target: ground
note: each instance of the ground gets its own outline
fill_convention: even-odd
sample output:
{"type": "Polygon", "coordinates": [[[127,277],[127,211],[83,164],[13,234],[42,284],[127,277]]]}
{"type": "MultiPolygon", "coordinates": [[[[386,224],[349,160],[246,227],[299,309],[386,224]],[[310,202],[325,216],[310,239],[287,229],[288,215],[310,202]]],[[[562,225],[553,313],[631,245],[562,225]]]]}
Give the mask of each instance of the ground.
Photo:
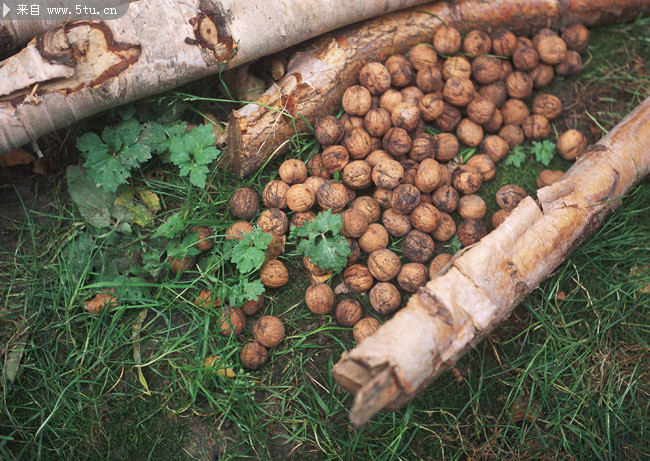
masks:
{"type": "MultiPolygon", "coordinates": [[[[4,370],[19,364],[12,383],[3,372],[0,423],[0,458],[5,459],[288,459],[458,459],[585,458],[641,459],[650,457],[647,427],[649,386],[648,361],[648,295],[642,291],[649,281],[650,241],[650,185],[647,180],[631,191],[614,214],[514,311],[510,318],[457,364],[455,373],[445,373],[415,402],[394,413],[380,413],[362,428],[352,428],[346,417],[353,398],[335,384],[329,371],[344,350],[353,347],[351,330],[339,327],[330,316],[315,316],[305,308],[302,294],[309,283],[294,247],[289,244],[283,257],[292,275],[288,287],[268,291],[264,312],[283,318],[288,335],[262,370],[251,372],[240,367],[239,348],[251,335],[251,321],[240,337],[225,337],[216,330],[216,310],[191,304],[201,289],[215,282],[193,273],[176,278],[165,276],[135,282],[119,307],[92,317],[82,306],[98,289],[105,266],[112,262],[128,266],[131,256],[138,258],[148,231],[136,229],[132,238],[106,236],[87,225],[68,198],[64,172],[67,166],[80,163],[74,141],[85,131],[99,131],[106,120],[117,121],[119,114],[111,112],[41,139],[48,175],[34,175],[29,165],[0,170],[0,343],[4,370]],[[236,376],[228,378],[204,367],[203,359],[217,354],[236,376]]],[[[571,108],[555,125],[558,131],[574,126],[583,130],[594,143],[650,92],[650,20],[640,18],[633,23],[594,29],[585,68],[579,78],[559,79],[550,90],[571,108]]],[[[277,174],[278,160],[242,183],[218,168],[210,176],[210,185],[201,193],[172,171],[162,180],[138,174],[137,183],[159,195],[163,206],[156,225],[180,209],[188,225],[211,225],[220,236],[232,221],[226,201],[236,186],[249,185],[259,191],[277,174]]],[[[529,158],[522,168],[499,166],[495,180],[480,191],[489,198],[503,184],[516,182],[535,194],[534,178],[544,166],[529,158]]],[[[203,80],[182,90],[198,97],[183,104],[187,112],[208,111],[223,119],[228,106],[203,99],[220,91],[213,80],[203,80]]],[[[291,155],[304,158],[315,148],[311,137],[300,137],[291,155]]],[[[219,267],[224,256],[217,251],[205,267],[219,267]]],[[[570,164],[556,157],[550,167],[564,169],[570,164]]],[[[212,274],[216,281],[229,273],[218,268],[212,274]]],[[[489,210],[497,209],[494,200],[488,199],[489,210]]],[[[181,100],[171,92],[166,99],[181,100]]],[[[367,308],[367,297],[357,296],[367,308]]]]}

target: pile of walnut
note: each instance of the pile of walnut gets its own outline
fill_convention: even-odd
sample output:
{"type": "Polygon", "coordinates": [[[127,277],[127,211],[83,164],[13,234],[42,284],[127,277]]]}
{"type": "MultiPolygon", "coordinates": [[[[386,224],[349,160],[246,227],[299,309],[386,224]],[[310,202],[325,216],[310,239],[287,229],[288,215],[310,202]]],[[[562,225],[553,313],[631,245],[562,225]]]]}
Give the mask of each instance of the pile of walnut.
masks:
{"type": "MultiPolygon", "coordinates": [[[[456,28],[440,27],[433,37],[433,47],[424,43],[411,48],[407,56],[393,55],[384,63],[370,62],[360,70],[359,84],[348,88],[342,98],[343,116],[339,119],[327,115],[315,123],[315,136],[324,149],[310,158],[307,164],[297,159],[286,160],[279,168],[280,179],[269,181],[261,195],[266,208],[256,221],[263,230],[277,236],[285,235],[291,225],[299,226],[315,217],[315,206],[341,214],[343,222],[342,234],[350,241],[351,255],[336,293],[368,293],[371,306],[378,314],[390,314],[402,306],[400,289],[412,294],[451,261],[452,255],[437,250],[435,242],[448,242],[456,233],[463,247],[474,244],[488,233],[483,221],[487,209],[484,201],[477,193],[483,182],[494,178],[496,164],[508,156],[509,149],[527,139],[540,140],[551,134],[551,121],[562,114],[562,102],[551,94],[536,95],[530,110],[525,101],[534,91],[551,83],[554,74],[575,75],[582,69],[580,53],[588,44],[588,30],[577,24],[564,30],[561,37],[548,28],[540,31],[530,39],[502,29],[490,34],[472,29],[463,40],[456,28]],[[456,159],[461,145],[477,147],[479,152],[463,165],[456,159]],[[440,133],[432,136],[425,129],[427,123],[440,133]],[[395,252],[391,239],[400,243],[395,252]],[[453,213],[461,217],[458,226],[453,213]]],[[[341,325],[354,328],[354,340],[361,341],[380,326],[376,318],[365,316],[359,301],[346,297],[337,304],[334,315],[341,325]]],[[[243,221],[234,223],[228,234],[251,231],[250,221],[258,212],[259,197],[251,188],[238,189],[231,202],[231,213],[243,221]]],[[[335,305],[335,291],[321,279],[315,280],[305,293],[306,306],[317,315],[329,314],[335,305]]],[[[492,226],[496,228],[527,194],[520,186],[506,185],[496,193],[500,209],[492,218],[492,226]]],[[[559,155],[573,161],[588,144],[580,131],[568,130],[556,141],[559,155]]],[[[280,260],[271,260],[261,270],[262,283],[269,288],[282,287],[289,279],[288,271],[280,260]]],[[[265,361],[267,344],[257,339],[242,350],[244,365],[253,353],[255,368],[265,361]]],[[[563,172],[544,171],[538,179],[538,186],[553,184],[563,172]]],[[[304,266],[315,277],[329,275],[305,257],[304,266]]]]}

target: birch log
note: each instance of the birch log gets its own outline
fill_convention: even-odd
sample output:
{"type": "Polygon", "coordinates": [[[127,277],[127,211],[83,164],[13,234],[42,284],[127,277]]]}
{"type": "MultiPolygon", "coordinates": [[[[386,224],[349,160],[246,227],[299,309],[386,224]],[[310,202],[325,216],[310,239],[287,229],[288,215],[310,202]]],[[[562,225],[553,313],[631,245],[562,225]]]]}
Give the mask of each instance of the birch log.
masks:
{"type": "Polygon", "coordinates": [[[650,13],[650,2],[646,0],[459,0],[455,2],[433,2],[413,9],[390,14],[349,27],[320,38],[312,45],[295,56],[288,66],[286,76],[253,104],[249,104],[232,113],[228,126],[228,146],[227,157],[233,170],[240,178],[257,169],[272,155],[280,155],[288,149],[287,139],[295,133],[309,131],[306,120],[312,125],[319,116],[333,114],[339,110],[342,93],[347,87],[356,83],[359,70],[365,64],[372,61],[384,61],[390,54],[402,53],[419,42],[429,42],[442,21],[462,29],[478,28],[485,30],[503,27],[522,32],[545,26],[559,27],[575,23],[591,25],[615,22],[644,13],[650,13]]]}
{"type": "Polygon", "coordinates": [[[356,394],[349,419],[355,424],[362,424],[378,411],[384,409],[394,410],[416,397],[440,374],[502,322],[529,292],[536,288],[554,269],[560,265],[571,251],[599,227],[604,218],[618,206],[623,195],[650,172],[650,96],[600,141],[586,151],[556,184],[538,190],[538,203],[528,196],[498,228],[454,258],[446,268],[411,297],[406,306],[354,349],[344,354],[332,371],[335,378],[343,387],[356,394]]]}
{"type": "Polygon", "coordinates": [[[16,148],[44,134],[111,107],[169,89],[182,84],[259,58],[339,27],[373,16],[420,3],[425,0],[367,0],[351,2],[343,0],[314,0],[310,1],[286,0],[245,1],[235,0],[141,0],[131,3],[128,12],[121,18],[109,21],[72,21],[53,28],[35,38],[20,52],[0,63],[0,153],[16,148]]]}
{"type": "Polygon", "coordinates": [[[20,47],[45,31],[62,23],[62,21],[56,20],[22,20],[20,21],[0,21],[0,56],[8,53],[20,47]]]}

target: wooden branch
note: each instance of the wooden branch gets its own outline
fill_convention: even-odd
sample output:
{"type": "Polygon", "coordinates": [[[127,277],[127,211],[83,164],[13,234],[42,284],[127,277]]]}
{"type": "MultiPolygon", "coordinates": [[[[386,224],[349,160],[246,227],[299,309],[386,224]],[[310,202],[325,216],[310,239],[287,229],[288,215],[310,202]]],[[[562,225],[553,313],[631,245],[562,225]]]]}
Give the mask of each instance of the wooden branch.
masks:
{"type": "Polygon", "coordinates": [[[312,125],[319,116],[337,113],[344,88],[356,83],[359,69],[370,61],[383,61],[391,54],[404,52],[410,47],[420,42],[429,42],[442,20],[461,29],[478,28],[486,30],[503,27],[519,31],[550,25],[559,26],[578,22],[591,25],[615,22],[644,13],[650,13],[650,2],[643,0],[583,0],[579,1],[549,0],[461,0],[454,2],[434,2],[410,10],[390,14],[336,31],[318,39],[295,56],[288,66],[286,76],[270,89],[254,104],[249,104],[232,113],[228,126],[228,147],[227,156],[232,170],[240,177],[257,170],[272,155],[282,155],[288,148],[286,140],[296,132],[309,131],[306,120],[312,125]]]}
{"type": "Polygon", "coordinates": [[[254,3],[237,0],[141,0],[131,3],[126,14],[118,19],[107,21],[71,21],[51,29],[32,40],[20,53],[0,63],[0,153],[16,148],[44,134],[111,107],[169,89],[182,84],[253,60],[296,44],[328,31],[375,15],[418,4],[425,0],[367,0],[355,2],[340,0],[313,0],[309,2],[294,0],[267,0],[254,3]]]}
{"type": "Polygon", "coordinates": [[[454,258],[447,272],[438,275],[411,297],[406,307],[350,352],[344,354],[332,370],[334,378],[344,387],[358,396],[349,417],[356,425],[365,422],[379,409],[397,409],[423,391],[433,380],[485,337],[534,289],[589,235],[599,227],[605,217],[621,204],[621,199],[631,187],[650,173],[650,96],[602,139],[586,151],[556,184],[538,190],[538,203],[528,196],[498,228],[454,258]],[[380,393],[375,391],[379,382],[383,383],[380,393]]]}

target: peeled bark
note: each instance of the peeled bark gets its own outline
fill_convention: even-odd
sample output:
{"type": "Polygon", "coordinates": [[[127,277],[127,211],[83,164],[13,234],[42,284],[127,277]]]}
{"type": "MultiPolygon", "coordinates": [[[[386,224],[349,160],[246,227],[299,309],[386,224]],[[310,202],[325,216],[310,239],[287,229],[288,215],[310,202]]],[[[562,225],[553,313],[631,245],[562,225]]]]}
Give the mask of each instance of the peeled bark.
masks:
{"type": "Polygon", "coordinates": [[[253,104],[249,104],[232,113],[228,126],[228,147],[227,156],[232,169],[240,178],[259,168],[272,155],[279,155],[287,151],[289,138],[294,134],[309,131],[307,123],[313,124],[318,117],[335,113],[339,110],[342,93],[347,87],[356,83],[360,68],[370,61],[384,61],[390,54],[403,53],[410,47],[420,42],[429,42],[442,21],[464,30],[475,28],[487,30],[503,27],[522,32],[551,24],[557,27],[575,23],[591,25],[615,22],[650,11],[650,2],[643,0],[461,0],[454,2],[434,2],[410,10],[390,14],[339,30],[320,38],[295,56],[288,66],[285,76],[253,104]]]}
{"type": "Polygon", "coordinates": [[[308,2],[285,0],[267,0],[254,3],[236,0],[190,0],[183,2],[171,0],[141,0],[131,3],[127,13],[118,19],[107,21],[71,21],[51,29],[32,40],[20,53],[0,63],[0,154],[22,145],[44,134],[111,107],[166,90],[190,81],[251,61],[347,24],[389,11],[417,4],[424,0],[367,0],[359,2],[347,2],[343,0],[316,0],[308,2]]]}
{"type": "Polygon", "coordinates": [[[500,226],[478,243],[453,258],[445,270],[417,292],[403,309],[355,348],[344,355],[332,370],[334,377],[343,387],[356,394],[350,418],[354,424],[362,424],[381,409],[394,410],[416,397],[439,375],[492,331],[534,289],[589,235],[599,227],[605,217],[617,207],[628,190],[650,172],[650,99],[649,97],[606,136],[586,151],[556,184],[537,190],[538,202],[527,196],[500,226]]]}

